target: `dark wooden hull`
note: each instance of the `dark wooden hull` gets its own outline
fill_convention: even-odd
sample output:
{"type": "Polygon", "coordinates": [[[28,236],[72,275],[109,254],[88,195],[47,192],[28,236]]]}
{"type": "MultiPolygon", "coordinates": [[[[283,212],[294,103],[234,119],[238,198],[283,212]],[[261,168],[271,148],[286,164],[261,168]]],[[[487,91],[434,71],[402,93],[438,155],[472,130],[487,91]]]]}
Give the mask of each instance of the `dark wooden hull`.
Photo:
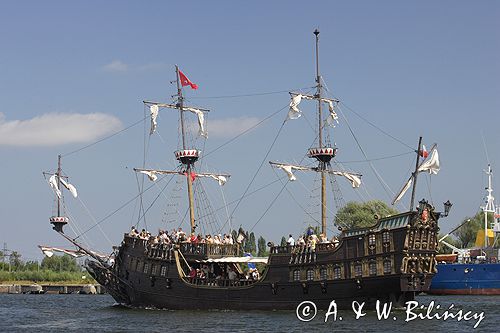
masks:
{"type": "Polygon", "coordinates": [[[393,306],[403,306],[406,301],[413,300],[416,293],[428,291],[434,272],[436,245],[437,223],[423,231],[414,215],[408,213],[386,223],[379,222],[376,227],[350,234],[346,233],[338,247],[318,246],[315,250],[287,247],[272,247],[267,266],[258,282],[233,282],[221,285],[189,280],[182,271],[180,256],[192,265],[209,256],[207,249],[190,252],[178,247],[163,251],[151,251],[143,240],[125,237],[112,268],[96,262],[87,263],[89,271],[118,302],[135,307],[149,307],[169,309],[220,309],[243,310],[293,310],[303,301],[313,301],[319,309],[326,310],[333,300],[339,308],[351,308],[353,301],[375,304],[377,300],[384,302],[393,302],[393,306]],[[374,243],[368,240],[370,234],[376,234],[374,243]],[[388,229],[389,222],[394,228],[388,229]],[[391,233],[382,237],[383,232],[391,233]],[[398,226],[397,221],[403,221],[398,226]]]}

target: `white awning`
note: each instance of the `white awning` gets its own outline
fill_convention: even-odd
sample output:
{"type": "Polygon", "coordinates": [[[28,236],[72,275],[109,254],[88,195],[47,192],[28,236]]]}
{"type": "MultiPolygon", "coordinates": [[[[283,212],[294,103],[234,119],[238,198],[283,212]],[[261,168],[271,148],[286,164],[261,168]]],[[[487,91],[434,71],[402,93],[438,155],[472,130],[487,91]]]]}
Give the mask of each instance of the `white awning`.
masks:
{"type": "Polygon", "coordinates": [[[196,262],[203,263],[262,263],[267,264],[269,258],[265,257],[224,257],[222,258],[218,258],[202,260],[196,260],[196,262]]]}

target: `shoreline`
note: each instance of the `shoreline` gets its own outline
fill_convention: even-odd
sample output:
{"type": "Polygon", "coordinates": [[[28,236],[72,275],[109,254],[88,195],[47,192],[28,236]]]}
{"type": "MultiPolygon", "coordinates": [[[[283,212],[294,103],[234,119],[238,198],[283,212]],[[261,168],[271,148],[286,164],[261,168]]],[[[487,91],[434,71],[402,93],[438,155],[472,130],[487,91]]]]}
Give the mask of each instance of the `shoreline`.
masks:
{"type": "Polygon", "coordinates": [[[61,283],[0,283],[0,294],[86,294],[88,295],[105,294],[105,289],[101,285],[93,283],[83,284],[61,283]]]}

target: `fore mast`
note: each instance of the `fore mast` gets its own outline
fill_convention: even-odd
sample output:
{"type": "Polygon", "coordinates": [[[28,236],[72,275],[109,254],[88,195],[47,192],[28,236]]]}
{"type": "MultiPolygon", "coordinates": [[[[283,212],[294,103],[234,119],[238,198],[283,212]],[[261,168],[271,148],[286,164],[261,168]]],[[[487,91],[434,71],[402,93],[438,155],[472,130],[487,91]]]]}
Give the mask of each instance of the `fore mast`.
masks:
{"type": "Polygon", "coordinates": [[[190,221],[191,233],[194,233],[196,228],[195,219],[194,204],[193,187],[192,170],[192,166],[198,158],[199,154],[198,150],[187,149],[186,142],[184,120],[184,109],[183,100],[182,89],[180,81],[179,69],[177,65],[175,66],[176,72],[176,79],[178,96],[177,107],[179,108],[181,128],[182,144],[182,151],[176,151],[176,157],[181,163],[185,165],[186,173],[188,195],[189,209],[190,221]]]}
{"type": "Polygon", "coordinates": [[[205,115],[209,110],[184,105],[184,98],[182,92],[182,87],[189,86],[195,90],[199,87],[196,84],[190,81],[177,65],[175,67],[176,76],[177,92],[175,104],[162,103],[149,101],[142,101],[150,109],[151,117],[151,128],[150,135],[155,133],[157,125],[157,117],[160,109],[168,108],[169,109],[174,109],[179,111],[181,139],[181,145],[179,150],[175,151],[175,157],[183,166],[178,170],[163,170],[139,168],[134,168],[134,171],[147,175],[151,181],[157,181],[157,174],[164,175],[176,175],[185,176],[187,182],[188,202],[191,233],[195,233],[197,226],[194,198],[194,193],[193,182],[195,178],[210,178],[218,181],[221,186],[225,183],[230,176],[229,174],[224,174],[200,172],[195,173],[194,166],[200,155],[200,151],[190,146],[187,136],[185,122],[185,113],[189,112],[196,115],[198,122],[199,130],[198,134],[203,137],[207,138],[207,133],[205,127],[205,115]]]}

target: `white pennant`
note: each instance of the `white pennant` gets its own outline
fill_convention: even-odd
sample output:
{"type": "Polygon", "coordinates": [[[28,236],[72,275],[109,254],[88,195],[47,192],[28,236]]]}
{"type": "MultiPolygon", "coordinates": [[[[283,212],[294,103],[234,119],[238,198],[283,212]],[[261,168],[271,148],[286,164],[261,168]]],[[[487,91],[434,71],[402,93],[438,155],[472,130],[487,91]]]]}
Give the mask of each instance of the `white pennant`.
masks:
{"type": "Polygon", "coordinates": [[[74,198],[77,198],[77,191],[75,187],[71,184],[67,182],[62,178],[60,178],[60,180],[64,187],[69,190],[71,194],[72,194],[74,198]]]}
{"type": "Polygon", "coordinates": [[[334,126],[339,123],[338,118],[338,116],[334,109],[334,105],[333,101],[329,100],[322,100],[326,102],[327,102],[329,106],[329,110],[330,114],[328,118],[327,119],[327,124],[332,127],[336,127],[334,126]]]}
{"type": "Polygon", "coordinates": [[[359,188],[361,184],[361,179],[358,175],[346,172],[336,171],[334,171],[332,172],[336,175],[342,176],[349,180],[350,181],[353,188],[359,188]]]}
{"type": "Polygon", "coordinates": [[[293,120],[296,119],[300,118],[302,113],[298,108],[298,106],[300,103],[303,96],[299,94],[297,95],[292,96],[289,106],[289,109],[288,118],[293,120]]]}
{"type": "Polygon", "coordinates": [[[59,190],[58,184],[56,179],[56,175],[54,173],[49,179],[49,184],[59,199],[61,199],[62,194],[61,193],[60,188],[59,190]]]}
{"type": "Polygon", "coordinates": [[[418,168],[418,172],[423,172],[428,171],[430,175],[431,174],[437,174],[440,170],[439,154],[436,148],[433,148],[431,152],[430,157],[418,168]]]}
{"type": "Polygon", "coordinates": [[[158,105],[150,105],[151,124],[150,135],[151,135],[155,132],[157,125],[157,119],[159,111],[159,109],[158,105]]]}
{"type": "Polygon", "coordinates": [[[138,171],[141,173],[147,175],[150,180],[154,182],[155,181],[156,181],[158,177],[157,176],[155,172],[151,171],[141,170],[142,171],[138,171]]]}
{"type": "Polygon", "coordinates": [[[199,131],[199,135],[203,137],[207,138],[208,134],[205,128],[205,126],[204,115],[202,111],[198,109],[189,107],[184,107],[184,110],[186,110],[196,114],[198,118],[199,131]]]}

